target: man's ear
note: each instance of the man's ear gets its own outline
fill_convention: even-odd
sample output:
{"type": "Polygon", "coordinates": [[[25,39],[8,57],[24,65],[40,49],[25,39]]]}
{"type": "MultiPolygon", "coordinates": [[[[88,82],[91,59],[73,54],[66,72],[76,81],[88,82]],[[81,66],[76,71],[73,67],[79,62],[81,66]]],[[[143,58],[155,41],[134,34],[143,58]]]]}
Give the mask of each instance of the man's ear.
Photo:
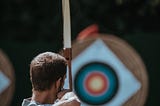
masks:
{"type": "Polygon", "coordinates": [[[62,80],[61,76],[56,82],[56,87],[58,90],[61,84],[61,78],[62,80]]]}

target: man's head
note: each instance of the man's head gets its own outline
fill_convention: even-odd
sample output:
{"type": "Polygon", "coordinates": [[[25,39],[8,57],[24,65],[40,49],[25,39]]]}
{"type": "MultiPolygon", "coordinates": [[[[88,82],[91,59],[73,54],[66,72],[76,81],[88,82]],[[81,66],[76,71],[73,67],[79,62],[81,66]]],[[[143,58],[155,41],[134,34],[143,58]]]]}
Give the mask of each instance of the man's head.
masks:
{"type": "Polygon", "coordinates": [[[59,80],[63,80],[64,82],[64,79],[62,78],[64,78],[66,74],[67,62],[64,57],[63,57],[58,54],[57,54],[50,52],[44,52],[46,53],[42,53],[37,56],[31,61],[30,68],[30,77],[32,84],[34,90],[38,91],[42,91],[49,90],[52,86],[54,84],[59,80]]]}

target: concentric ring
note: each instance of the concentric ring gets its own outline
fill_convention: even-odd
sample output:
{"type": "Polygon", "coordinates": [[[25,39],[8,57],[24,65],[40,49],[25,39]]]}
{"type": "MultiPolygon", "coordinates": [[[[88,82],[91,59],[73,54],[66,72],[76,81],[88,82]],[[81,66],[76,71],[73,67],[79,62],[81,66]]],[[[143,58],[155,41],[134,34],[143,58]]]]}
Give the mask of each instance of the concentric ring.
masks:
{"type": "Polygon", "coordinates": [[[93,105],[101,105],[106,103],[110,101],[114,96],[117,92],[118,88],[118,81],[117,76],[114,70],[108,65],[101,62],[92,62],[83,66],[78,70],[76,75],[75,78],[74,83],[75,87],[75,91],[77,95],[81,100],[82,101],[88,104],[93,105]]]}
{"type": "Polygon", "coordinates": [[[104,73],[101,73],[95,70],[95,72],[93,72],[86,77],[88,78],[86,78],[84,83],[86,88],[86,91],[94,96],[95,94],[95,96],[98,95],[102,95],[100,94],[104,93],[104,91],[108,89],[108,79],[106,79],[105,75],[102,74],[104,73]]]}

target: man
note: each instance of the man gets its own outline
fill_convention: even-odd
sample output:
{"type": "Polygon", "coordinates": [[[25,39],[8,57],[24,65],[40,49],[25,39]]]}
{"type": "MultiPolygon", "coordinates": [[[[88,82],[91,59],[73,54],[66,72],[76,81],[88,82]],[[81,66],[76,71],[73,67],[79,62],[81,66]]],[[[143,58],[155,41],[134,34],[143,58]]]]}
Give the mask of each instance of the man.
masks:
{"type": "Polygon", "coordinates": [[[63,57],[58,54],[50,52],[44,52],[46,53],[42,53],[37,56],[31,61],[30,68],[30,78],[32,85],[33,89],[32,90],[32,97],[27,99],[24,99],[22,105],[23,106],[80,106],[80,104],[79,100],[76,95],[72,92],[62,91],[66,74],[67,66],[67,62],[64,57],[63,57]]]}

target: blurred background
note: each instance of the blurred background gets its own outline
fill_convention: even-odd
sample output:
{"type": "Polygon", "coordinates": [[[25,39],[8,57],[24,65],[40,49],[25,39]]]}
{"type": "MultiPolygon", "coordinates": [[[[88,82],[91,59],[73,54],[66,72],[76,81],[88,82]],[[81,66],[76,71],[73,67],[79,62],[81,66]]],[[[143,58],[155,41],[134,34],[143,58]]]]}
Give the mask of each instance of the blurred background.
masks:
{"type": "MultiPolygon", "coordinates": [[[[92,24],[98,24],[100,33],[111,34],[117,36],[126,41],[137,51],[142,58],[146,66],[149,79],[149,90],[147,100],[144,106],[160,106],[159,97],[160,99],[160,85],[158,84],[160,72],[160,64],[159,66],[160,53],[160,0],[70,0],[71,4],[72,37],[72,41],[75,40],[79,32],[88,26],[92,24]]],[[[31,85],[29,77],[29,66],[30,62],[34,56],[41,52],[50,51],[59,52],[63,47],[62,17],[61,0],[0,0],[0,47],[8,56],[14,68],[15,72],[15,89],[13,98],[11,102],[12,106],[20,106],[23,99],[31,96],[31,85]]]]}

